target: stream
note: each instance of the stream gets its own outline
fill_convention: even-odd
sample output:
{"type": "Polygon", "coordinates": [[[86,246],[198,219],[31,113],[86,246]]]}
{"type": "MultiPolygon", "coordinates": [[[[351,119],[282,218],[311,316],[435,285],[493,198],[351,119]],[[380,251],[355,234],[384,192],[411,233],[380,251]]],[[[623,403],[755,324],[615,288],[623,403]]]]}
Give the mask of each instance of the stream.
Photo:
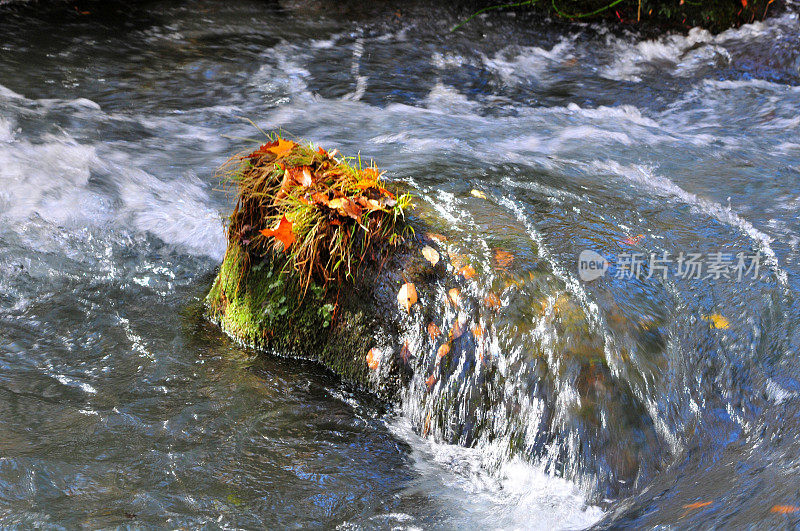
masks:
{"type": "MultiPolygon", "coordinates": [[[[800,191],[800,20],[796,7],[767,20],[715,35],[699,29],[654,38],[599,24],[563,25],[501,10],[449,32],[471,12],[458,4],[263,1],[160,0],[144,2],[0,3],[0,526],[59,528],[128,526],[165,528],[585,528],[594,526],[761,527],[800,526],[800,191]],[[485,313],[480,335],[481,367],[465,363],[433,382],[417,374],[397,407],[389,407],[310,363],[254,354],[238,347],[197,313],[225,251],[224,221],[234,202],[222,189],[215,171],[228,157],[263,140],[261,131],[275,131],[370,160],[417,196],[419,214],[476,273],[467,294],[477,301],[492,297],[502,309],[485,313]],[[587,249],[610,261],[600,279],[583,280],[577,258],[587,249]],[[680,254],[699,256],[703,274],[681,274],[680,254]],[[626,276],[624,261],[639,252],[645,264],[626,276]],[[670,261],[663,274],[648,263],[652,255],[670,261]],[[738,256],[746,259],[747,270],[734,270],[738,256]]],[[[407,338],[421,353],[426,338],[407,338]]]]}

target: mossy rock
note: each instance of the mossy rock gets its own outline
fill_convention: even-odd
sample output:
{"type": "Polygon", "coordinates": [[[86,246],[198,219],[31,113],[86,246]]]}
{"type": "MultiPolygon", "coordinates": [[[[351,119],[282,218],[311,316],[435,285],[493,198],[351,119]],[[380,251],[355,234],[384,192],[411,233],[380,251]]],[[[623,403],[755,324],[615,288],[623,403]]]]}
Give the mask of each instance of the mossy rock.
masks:
{"type": "Polygon", "coordinates": [[[325,289],[313,283],[303,294],[296,274],[286,271],[280,255],[271,255],[254,265],[247,265],[244,248],[232,242],[206,300],[207,316],[239,343],[248,347],[278,355],[317,361],[350,383],[389,400],[395,398],[410,376],[410,370],[398,344],[403,316],[398,307],[397,294],[406,274],[424,282],[423,277],[414,275],[413,271],[420,268],[411,250],[417,243],[413,242],[382,250],[383,261],[371,260],[364,265],[357,278],[325,289]],[[365,357],[372,347],[381,352],[379,367],[371,370],[365,357]]]}

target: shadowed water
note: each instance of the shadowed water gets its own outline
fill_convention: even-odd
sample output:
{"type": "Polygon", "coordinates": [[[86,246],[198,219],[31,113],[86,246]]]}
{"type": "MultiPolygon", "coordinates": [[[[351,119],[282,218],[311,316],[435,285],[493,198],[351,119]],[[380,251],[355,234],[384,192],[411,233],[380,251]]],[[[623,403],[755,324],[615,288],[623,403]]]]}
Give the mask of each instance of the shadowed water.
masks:
{"type": "MultiPolygon", "coordinates": [[[[125,525],[237,527],[585,527],[596,523],[693,526],[796,525],[799,513],[771,513],[774,505],[800,506],[797,489],[798,335],[800,168],[800,22],[794,13],[713,36],[703,31],[651,40],[591,26],[556,27],[506,13],[474,21],[455,34],[447,31],[470,12],[409,4],[369,8],[349,4],[241,2],[92,3],[77,8],[0,5],[0,523],[71,528],[125,525]],[[232,206],[213,174],[222,161],[262,135],[246,120],[370,159],[417,192],[421,217],[448,238],[448,248],[478,271],[463,290],[476,301],[496,294],[503,308],[479,313],[485,336],[466,335],[448,372],[435,366],[437,344],[422,336],[409,337],[422,369],[393,412],[314,366],[255,356],[236,347],[197,314],[224,249],[223,218],[232,206]],[[577,278],[577,255],[586,248],[615,259],[625,252],[759,252],[763,257],[760,279],[603,279],[587,284],[577,278]],[[728,326],[714,327],[710,315],[722,315],[728,326]]],[[[459,319],[458,311],[444,308],[437,318],[443,331],[459,319]]],[[[446,287],[421,298],[444,301],[446,287]]]]}

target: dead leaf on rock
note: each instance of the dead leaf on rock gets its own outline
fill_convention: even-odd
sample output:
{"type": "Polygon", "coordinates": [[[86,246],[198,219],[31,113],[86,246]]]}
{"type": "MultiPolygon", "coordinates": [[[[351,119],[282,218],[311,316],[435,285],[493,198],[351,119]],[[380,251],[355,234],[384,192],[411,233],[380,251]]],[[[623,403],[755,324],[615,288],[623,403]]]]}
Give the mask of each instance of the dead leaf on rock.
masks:
{"type": "Polygon", "coordinates": [[[432,266],[436,266],[440,262],[440,257],[439,252],[427,245],[422,248],[422,253],[424,257],[432,266]]]}
{"type": "Polygon", "coordinates": [[[495,259],[496,269],[501,270],[507,270],[515,258],[513,254],[507,251],[500,249],[496,249],[494,257],[495,259]]]}
{"type": "Polygon", "coordinates": [[[459,274],[463,276],[466,279],[471,279],[475,277],[476,276],[476,272],[474,268],[470,265],[466,265],[459,270],[459,274]]]}
{"type": "Polygon", "coordinates": [[[438,348],[437,353],[437,361],[440,360],[449,354],[450,350],[450,348],[449,344],[445,343],[438,348]]]}
{"type": "Polygon", "coordinates": [[[460,292],[457,288],[453,288],[448,291],[448,297],[450,301],[454,306],[460,306],[461,296],[460,292]]]}
{"type": "Polygon", "coordinates": [[[278,137],[277,144],[266,149],[270,152],[276,155],[277,158],[283,157],[287,154],[294,148],[296,144],[292,141],[289,141],[279,138],[278,137]]]}
{"type": "Polygon", "coordinates": [[[282,243],[284,251],[288,251],[289,247],[294,243],[295,239],[294,233],[292,231],[292,224],[284,215],[277,226],[273,229],[264,229],[259,232],[266,237],[273,237],[282,243]]]}
{"type": "Polygon", "coordinates": [[[487,195],[483,192],[479,190],[475,189],[472,189],[471,194],[473,196],[477,198],[484,199],[484,200],[488,199],[487,195]]]}
{"type": "Polygon", "coordinates": [[[373,347],[368,352],[366,356],[366,361],[368,365],[371,370],[377,370],[380,364],[381,352],[377,349],[373,347]]]}
{"type": "Polygon", "coordinates": [[[404,307],[410,314],[410,308],[417,302],[418,298],[416,289],[414,283],[405,283],[400,289],[397,296],[398,301],[402,307],[404,307]]]}

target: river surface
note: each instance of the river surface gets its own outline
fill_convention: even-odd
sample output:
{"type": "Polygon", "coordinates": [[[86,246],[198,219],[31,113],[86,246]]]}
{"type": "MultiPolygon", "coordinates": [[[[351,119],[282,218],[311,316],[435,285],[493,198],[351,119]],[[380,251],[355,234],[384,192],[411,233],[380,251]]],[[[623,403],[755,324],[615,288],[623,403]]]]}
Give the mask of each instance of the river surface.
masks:
{"type": "Polygon", "coordinates": [[[653,39],[596,26],[557,26],[512,13],[496,13],[449,33],[470,11],[406,2],[398,9],[347,2],[179,2],[0,5],[0,526],[59,528],[125,526],[235,528],[315,527],[368,528],[582,528],[594,525],[797,526],[800,519],[800,25],[795,12],[713,36],[701,30],[653,39]],[[249,122],[377,161],[389,177],[415,190],[425,216],[478,270],[473,297],[497,292],[504,308],[491,319],[486,355],[497,400],[477,409],[444,382],[426,390],[419,377],[392,410],[310,364],[255,355],[239,348],[197,314],[225,249],[223,222],[233,200],[220,191],[214,171],[228,156],[264,138],[249,122]],[[708,267],[713,252],[759,256],[759,275],[684,278],[673,272],[624,279],[623,256],[632,253],[701,253],[708,267]],[[600,280],[580,281],[577,259],[588,248],[616,263],[600,280]],[[447,393],[459,429],[426,426],[426,407],[447,393]],[[479,416],[483,431],[461,429],[479,416]]]}

